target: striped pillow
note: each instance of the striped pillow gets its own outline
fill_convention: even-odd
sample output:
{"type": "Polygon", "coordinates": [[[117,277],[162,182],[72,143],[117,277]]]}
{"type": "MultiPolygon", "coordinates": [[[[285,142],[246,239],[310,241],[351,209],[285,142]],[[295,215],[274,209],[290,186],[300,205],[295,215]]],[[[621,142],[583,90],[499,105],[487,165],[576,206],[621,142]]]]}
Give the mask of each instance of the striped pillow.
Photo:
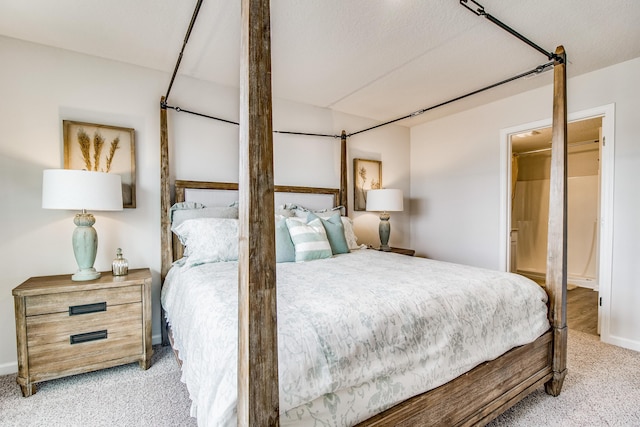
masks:
{"type": "Polygon", "coordinates": [[[318,259],[328,258],[332,256],[332,251],[323,225],[319,218],[314,219],[307,224],[298,219],[290,218],[286,218],[286,223],[295,248],[295,262],[308,261],[318,259]]]}

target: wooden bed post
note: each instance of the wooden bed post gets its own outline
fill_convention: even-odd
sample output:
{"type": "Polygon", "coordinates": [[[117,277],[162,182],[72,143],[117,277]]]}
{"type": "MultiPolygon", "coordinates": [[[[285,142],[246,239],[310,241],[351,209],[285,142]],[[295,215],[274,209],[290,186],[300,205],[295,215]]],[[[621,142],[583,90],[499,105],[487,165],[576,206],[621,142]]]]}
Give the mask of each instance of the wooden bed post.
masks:
{"type": "Polygon", "coordinates": [[[554,88],[551,167],[547,259],[546,286],[549,297],[549,318],[553,331],[553,354],[552,365],[553,377],[545,385],[546,393],[555,396],[559,395],[566,374],[567,334],[566,317],[567,241],[567,126],[566,87],[566,54],[563,47],[559,46],[555,52],[559,59],[554,59],[554,88]]]}
{"type": "Polygon", "coordinates": [[[240,145],[239,200],[239,258],[238,391],[237,413],[239,426],[279,426],[279,406],[276,289],[275,234],[274,207],[272,115],[270,36],[270,0],[242,0],[240,82],[240,145]]]}
{"type": "Polygon", "coordinates": [[[348,217],[348,204],[347,181],[347,137],[346,132],[342,129],[341,138],[341,158],[340,169],[340,199],[339,204],[344,207],[344,215],[348,217]]]}
{"type": "MultiPolygon", "coordinates": [[[[160,146],[161,168],[161,189],[160,187],[161,205],[161,282],[162,284],[173,261],[172,254],[172,239],[170,219],[168,213],[171,205],[170,184],[168,135],[167,112],[165,106],[165,96],[161,97],[160,122],[160,146]]],[[[164,310],[161,306],[161,327],[162,345],[169,345],[167,326],[164,314],[164,310]]]]}

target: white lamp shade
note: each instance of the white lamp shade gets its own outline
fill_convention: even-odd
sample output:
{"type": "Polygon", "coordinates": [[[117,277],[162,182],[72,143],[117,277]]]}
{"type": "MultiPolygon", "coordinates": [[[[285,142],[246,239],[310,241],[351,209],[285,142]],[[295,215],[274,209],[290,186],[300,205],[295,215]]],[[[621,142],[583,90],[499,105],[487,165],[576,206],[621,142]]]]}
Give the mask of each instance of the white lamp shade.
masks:
{"type": "Polygon", "coordinates": [[[62,169],[43,170],[42,207],[48,209],[85,210],[100,211],[115,211],[123,209],[121,178],[119,174],[78,170],[62,169]]]}
{"type": "Polygon", "coordinates": [[[396,189],[376,189],[367,191],[366,211],[378,211],[382,212],[399,211],[403,211],[403,195],[402,190],[396,189]]]}

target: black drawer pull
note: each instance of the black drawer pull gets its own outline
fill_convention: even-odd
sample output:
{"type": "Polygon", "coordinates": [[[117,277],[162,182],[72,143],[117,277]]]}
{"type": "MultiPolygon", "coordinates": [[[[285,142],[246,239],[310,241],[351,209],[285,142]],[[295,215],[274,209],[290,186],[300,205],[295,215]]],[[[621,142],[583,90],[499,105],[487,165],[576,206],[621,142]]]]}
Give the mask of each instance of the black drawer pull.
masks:
{"type": "Polygon", "coordinates": [[[79,334],[73,335],[70,336],[70,345],[76,344],[93,341],[104,339],[107,339],[107,330],[100,330],[102,331],[97,331],[79,334]]]}
{"type": "Polygon", "coordinates": [[[71,316],[106,311],[107,307],[106,302],[101,302],[97,303],[89,304],[73,306],[69,306],[69,315],[71,316]]]}

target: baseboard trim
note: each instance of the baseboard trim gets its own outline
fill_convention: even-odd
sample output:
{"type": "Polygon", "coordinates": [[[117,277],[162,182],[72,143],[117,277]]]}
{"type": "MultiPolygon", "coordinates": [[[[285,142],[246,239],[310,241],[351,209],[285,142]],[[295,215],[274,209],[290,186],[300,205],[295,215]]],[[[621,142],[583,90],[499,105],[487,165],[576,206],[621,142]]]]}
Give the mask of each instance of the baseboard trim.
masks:
{"type": "Polygon", "coordinates": [[[602,342],[624,348],[640,352],[640,342],[628,339],[610,335],[606,340],[602,337],[602,342]]]}
{"type": "Polygon", "coordinates": [[[14,374],[18,372],[18,367],[17,360],[16,362],[12,362],[1,364],[0,365],[0,375],[7,375],[14,374]]]}

